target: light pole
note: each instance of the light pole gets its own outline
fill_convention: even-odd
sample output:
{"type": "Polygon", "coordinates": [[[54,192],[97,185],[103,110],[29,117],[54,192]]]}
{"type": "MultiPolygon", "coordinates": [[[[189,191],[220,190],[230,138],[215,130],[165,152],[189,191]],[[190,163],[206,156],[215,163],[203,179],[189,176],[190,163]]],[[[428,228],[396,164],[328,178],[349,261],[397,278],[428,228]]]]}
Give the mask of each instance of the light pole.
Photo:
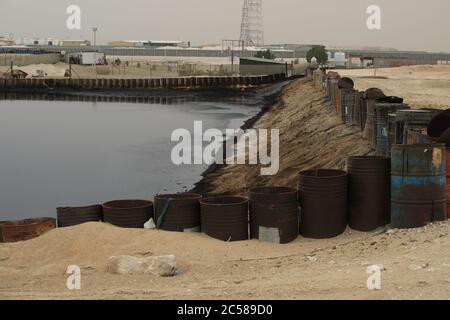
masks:
{"type": "Polygon", "coordinates": [[[96,40],[96,34],[98,30],[98,28],[97,27],[93,27],[92,30],[94,34],[94,51],[95,49],[94,60],[95,60],[94,63],[96,76],[96,80],[98,78],[97,67],[97,57],[96,40]]]}

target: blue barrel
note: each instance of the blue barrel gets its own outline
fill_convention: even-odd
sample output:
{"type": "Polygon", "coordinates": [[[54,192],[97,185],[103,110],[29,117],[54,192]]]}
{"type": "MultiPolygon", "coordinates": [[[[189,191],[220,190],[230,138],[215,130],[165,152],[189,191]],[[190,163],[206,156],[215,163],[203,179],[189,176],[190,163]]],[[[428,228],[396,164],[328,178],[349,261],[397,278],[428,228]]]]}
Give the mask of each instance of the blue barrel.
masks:
{"type": "Polygon", "coordinates": [[[392,226],[396,228],[415,228],[422,227],[431,222],[438,221],[443,221],[447,219],[446,194],[446,173],[445,144],[419,144],[417,145],[394,145],[392,149],[391,156],[391,218],[392,226]]]}

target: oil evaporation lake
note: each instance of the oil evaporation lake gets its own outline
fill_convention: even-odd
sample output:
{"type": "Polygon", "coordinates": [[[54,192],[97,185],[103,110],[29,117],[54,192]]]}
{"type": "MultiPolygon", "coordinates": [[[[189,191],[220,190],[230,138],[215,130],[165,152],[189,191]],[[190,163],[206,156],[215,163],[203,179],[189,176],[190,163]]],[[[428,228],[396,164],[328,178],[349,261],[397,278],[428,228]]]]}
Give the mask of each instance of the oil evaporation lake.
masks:
{"type": "Polygon", "coordinates": [[[189,165],[177,166],[171,163],[171,150],[176,143],[171,142],[172,130],[184,128],[193,132],[193,121],[202,120],[204,129],[211,128],[238,128],[247,120],[257,114],[262,109],[253,102],[246,106],[245,100],[237,102],[185,101],[168,105],[157,103],[87,102],[71,101],[0,100],[0,220],[18,219],[42,216],[55,216],[57,206],[80,206],[101,203],[109,200],[135,198],[152,199],[157,193],[180,192],[191,189],[201,178],[201,174],[207,169],[207,165],[189,165]]]}

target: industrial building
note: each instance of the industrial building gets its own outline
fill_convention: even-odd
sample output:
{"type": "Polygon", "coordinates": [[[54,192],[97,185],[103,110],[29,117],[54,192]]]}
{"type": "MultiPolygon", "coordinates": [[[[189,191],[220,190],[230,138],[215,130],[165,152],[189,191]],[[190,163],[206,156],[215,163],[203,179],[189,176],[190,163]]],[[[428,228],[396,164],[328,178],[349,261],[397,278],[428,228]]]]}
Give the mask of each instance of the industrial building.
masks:
{"type": "Polygon", "coordinates": [[[163,47],[186,48],[190,46],[190,43],[185,41],[180,41],[160,40],[118,40],[114,41],[108,42],[108,46],[115,47],[138,47],[136,48],[145,47],[149,47],[154,48],[163,47]]]}
{"type": "Polygon", "coordinates": [[[287,64],[284,62],[280,62],[273,60],[264,59],[258,58],[240,58],[240,75],[264,75],[283,74],[287,74],[287,64]]]}
{"type": "Polygon", "coordinates": [[[11,46],[15,44],[15,41],[9,37],[4,36],[0,36],[0,46],[11,46]]]}

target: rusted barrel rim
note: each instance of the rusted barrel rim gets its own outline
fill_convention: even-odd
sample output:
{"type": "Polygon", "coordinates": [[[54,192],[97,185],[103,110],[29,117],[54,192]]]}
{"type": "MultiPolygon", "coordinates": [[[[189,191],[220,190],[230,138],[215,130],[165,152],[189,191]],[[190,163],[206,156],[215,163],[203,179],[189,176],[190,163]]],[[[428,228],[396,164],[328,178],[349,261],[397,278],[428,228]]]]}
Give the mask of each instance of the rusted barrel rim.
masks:
{"type": "Polygon", "coordinates": [[[87,209],[97,207],[102,205],[96,204],[92,205],[82,206],[72,206],[74,207],[68,206],[63,207],[59,207],[55,210],[68,210],[73,209],[75,209],[73,208],[82,210],[83,209],[87,209]]]}
{"type": "Polygon", "coordinates": [[[135,199],[131,199],[133,200],[116,200],[107,202],[103,204],[103,208],[110,209],[115,210],[113,209],[127,210],[138,209],[142,209],[154,204],[153,203],[152,201],[135,199]],[[135,205],[131,206],[128,204],[133,204],[131,203],[135,203],[135,205]]]}
{"type": "Polygon", "coordinates": [[[198,200],[202,199],[202,195],[194,193],[184,193],[180,194],[160,194],[155,196],[155,200],[167,200],[171,199],[173,201],[192,200],[198,200]]]}
{"type": "Polygon", "coordinates": [[[222,197],[214,197],[206,198],[200,201],[201,205],[216,206],[220,207],[227,206],[231,206],[243,204],[247,203],[249,201],[248,199],[243,197],[229,196],[224,196],[222,197]]]}
{"type": "Polygon", "coordinates": [[[305,177],[311,177],[319,179],[325,179],[337,177],[343,177],[347,176],[347,172],[343,171],[344,170],[330,169],[317,169],[313,170],[309,170],[301,171],[298,176],[305,177]],[[322,173],[325,175],[317,175],[320,174],[322,173]]]}
{"type": "Polygon", "coordinates": [[[393,147],[405,149],[414,148],[434,147],[432,148],[446,148],[446,144],[444,143],[424,143],[420,144],[413,144],[411,145],[395,144],[391,146],[393,147]]]}
{"type": "Polygon", "coordinates": [[[349,161],[354,160],[365,160],[370,161],[381,160],[385,160],[389,159],[383,156],[354,156],[349,158],[349,161]]]}
{"type": "Polygon", "coordinates": [[[9,227],[28,226],[32,226],[40,224],[46,222],[53,221],[56,219],[54,218],[48,217],[44,217],[42,218],[37,218],[27,219],[12,221],[0,221],[0,227],[9,227]]]}
{"type": "Polygon", "coordinates": [[[278,194],[288,194],[297,193],[298,191],[297,189],[288,187],[276,186],[272,186],[274,187],[260,187],[251,189],[250,192],[252,194],[260,194],[258,195],[265,194],[269,195],[278,194]]]}

